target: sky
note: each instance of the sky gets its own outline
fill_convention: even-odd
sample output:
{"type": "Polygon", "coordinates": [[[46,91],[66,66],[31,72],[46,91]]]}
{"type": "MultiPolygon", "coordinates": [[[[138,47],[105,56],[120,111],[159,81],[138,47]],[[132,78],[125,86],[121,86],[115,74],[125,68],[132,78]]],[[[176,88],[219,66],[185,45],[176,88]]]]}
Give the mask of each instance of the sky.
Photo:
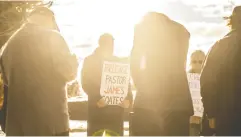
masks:
{"type": "Polygon", "coordinates": [[[54,4],[52,8],[55,13],[59,27],[61,32],[73,51],[77,53],[80,57],[84,57],[90,54],[97,46],[97,41],[100,34],[106,32],[112,33],[115,38],[115,54],[119,56],[128,56],[132,47],[133,33],[133,27],[147,11],[156,11],[164,13],[172,19],[181,23],[186,27],[191,34],[189,53],[196,49],[200,49],[207,52],[212,45],[226,34],[229,30],[225,25],[227,24],[223,19],[224,16],[230,15],[234,5],[241,5],[241,0],[232,0],[233,4],[230,3],[230,0],[55,0],[54,4]]]}

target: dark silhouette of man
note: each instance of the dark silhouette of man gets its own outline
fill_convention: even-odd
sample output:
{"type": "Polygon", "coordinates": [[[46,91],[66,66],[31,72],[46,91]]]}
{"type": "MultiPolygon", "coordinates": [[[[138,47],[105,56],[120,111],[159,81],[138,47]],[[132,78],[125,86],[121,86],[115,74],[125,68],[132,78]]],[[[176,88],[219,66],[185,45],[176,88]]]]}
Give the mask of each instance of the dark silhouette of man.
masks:
{"type": "Polygon", "coordinates": [[[203,104],[209,120],[209,125],[212,129],[216,131],[216,136],[241,136],[241,129],[240,131],[241,124],[241,105],[241,83],[240,85],[241,78],[241,72],[240,74],[241,66],[240,60],[241,58],[241,11],[241,6],[235,7],[231,16],[226,18],[228,21],[228,26],[230,26],[231,30],[225,37],[215,43],[215,44],[211,49],[208,54],[201,74],[201,92],[203,104]]]}
{"type": "Polygon", "coordinates": [[[132,121],[132,136],[189,136],[189,119],[193,114],[193,108],[185,68],[190,35],[183,25],[173,21],[163,14],[154,12],[151,12],[146,15],[140,23],[135,26],[134,35],[134,44],[131,56],[131,70],[134,83],[137,90],[134,106],[134,113],[132,121]]]}
{"type": "Polygon", "coordinates": [[[95,50],[93,54],[87,57],[84,61],[82,72],[82,87],[88,96],[88,127],[87,132],[88,136],[102,136],[103,133],[112,135],[113,136],[123,136],[123,122],[124,108],[129,108],[130,103],[132,100],[132,95],[130,85],[129,88],[128,95],[122,103],[118,106],[111,106],[107,105],[104,99],[100,94],[101,78],[102,74],[102,70],[104,61],[109,61],[123,63],[129,63],[125,59],[121,59],[113,56],[114,43],[114,39],[112,35],[106,33],[101,35],[99,39],[99,47],[95,50]]]}
{"type": "Polygon", "coordinates": [[[2,63],[1,67],[3,74],[4,82],[8,87],[8,91],[6,129],[6,135],[10,136],[69,136],[69,118],[65,86],[67,82],[73,80],[76,76],[78,64],[75,56],[71,54],[65,41],[58,31],[53,12],[49,9],[45,7],[38,7],[32,11],[28,17],[27,21],[8,41],[4,47],[1,58],[2,63]]]}

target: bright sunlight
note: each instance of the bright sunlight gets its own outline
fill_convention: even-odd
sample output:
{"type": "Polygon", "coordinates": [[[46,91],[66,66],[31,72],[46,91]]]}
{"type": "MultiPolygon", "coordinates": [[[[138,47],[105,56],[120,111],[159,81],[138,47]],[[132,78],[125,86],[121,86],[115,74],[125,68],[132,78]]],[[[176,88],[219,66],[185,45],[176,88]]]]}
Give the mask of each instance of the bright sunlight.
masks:
{"type": "MultiPolygon", "coordinates": [[[[115,38],[115,55],[120,56],[128,56],[132,47],[133,35],[133,27],[149,9],[155,9],[155,5],[162,5],[162,2],[155,0],[150,3],[149,1],[145,1],[131,0],[132,1],[122,0],[80,0],[75,2],[74,7],[69,8],[71,14],[76,13],[76,17],[73,21],[76,30],[71,31],[73,35],[73,31],[78,38],[72,38],[68,41],[70,46],[75,46],[81,44],[85,44],[85,41],[79,39],[84,37],[81,35],[92,35],[88,37],[91,37],[95,39],[91,43],[91,50],[85,49],[73,48],[74,52],[81,56],[84,54],[85,57],[87,53],[89,54],[97,46],[97,42],[98,38],[101,33],[108,32],[112,34],[115,38]]],[[[67,18],[71,15],[66,15],[67,19],[62,16],[67,13],[60,11],[64,9],[58,9],[53,7],[54,11],[59,13],[56,14],[58,22],[63,24],[62,26],[68,24],[62,22],[70,22],[67,18]]],[[[66,35],[66,32],[69,33],[69,31],[64,32],[65,28],[63,26],[62,29],[60,23],[60,27],[63,31],[63,35],[66,35]]]]}

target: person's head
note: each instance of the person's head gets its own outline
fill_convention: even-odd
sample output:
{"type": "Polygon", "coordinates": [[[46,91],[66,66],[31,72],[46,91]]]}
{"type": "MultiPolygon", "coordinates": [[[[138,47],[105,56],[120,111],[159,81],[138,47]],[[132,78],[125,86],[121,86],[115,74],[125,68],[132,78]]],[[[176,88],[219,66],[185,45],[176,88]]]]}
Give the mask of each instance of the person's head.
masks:
{"type": "Polygon", "coordinates": [[[102,34],[99,38],[99,42],[98,40],[99,45],[99,49],[100,49],[102,55],[105,56],[111,56],[113,55],[114,47],[114,38],[111,34],[107,33],[102,34]]]}
{"type": "Polygon", "coordinates": [[[180,65],[185,66],[186,54],[188,47],[190,34],[184,26],[174,21],[169,18],[164,14],[155,12],[150,12],[145,15],[140,23],[135,26],[134,31],[134,38],[133,47],[131,55],[131,64],[136,64],[137,66],[141,59],[145,56],[149,63],[150,64],[155,64],[155,67],[151,68],[157,68],[159,63],[159,68],[180,66],[180,65]],[[162,62],[166,62],[168,64],[163,65],[162,62]]]}
{"type": "Polygon", "coordinates": [[[42,7],[37,7],[29,14],[28,18],[28,22],[36,24],[40,26],[41,26],[51,29],[59,30],[59,29],[56,22],[53,11],[52,11],[47,7],[46,7],[40,6],[42,7]]]}
{"type": "MultiPolygon", "coordinates": [[[[141,22],[136,25],[134,29],[134,47],[138,46],[140,50],[141,50],[143,51],[151,49],[149,47],[151,44],[154,48],[156,45],[160,45],[160,42],[165,42],[161,39],[164,39],[165,35],[163,33],[166,28],[163,27],[166,25],[164,25],[169,19],[167,16],[161,13],[153,12],[149,12],[143,17],[141,22]]],[[[167,31],[166,33],[168,33],[167,31]]]]}
{"type": "Polygon", "coordinates": [[[227,17],[224,17],[224,19],[226,19],[228,21],[227,26],[228,26],[233,30],[237,29],[241,29],[241,6],[236,6],[233,11],[231,16],[227,17]]]}
{"type": "Polygon", "coordinates": [[[204,61],[205,57],[205,53],[204,52],[200,50],[198,50],[194,51],[191,55],[190,59],[190,63],[191,71],[194,73],[201,73],[202,65],[204,61]]]}

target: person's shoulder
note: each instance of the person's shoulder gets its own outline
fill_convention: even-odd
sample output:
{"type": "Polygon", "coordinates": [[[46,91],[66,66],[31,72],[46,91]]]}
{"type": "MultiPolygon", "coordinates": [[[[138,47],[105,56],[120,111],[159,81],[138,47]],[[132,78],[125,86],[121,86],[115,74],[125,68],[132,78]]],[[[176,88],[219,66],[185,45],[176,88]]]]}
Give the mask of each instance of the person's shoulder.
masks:
{"type": "Polygon", "coordinates": [[[93,52],[92,54],[87,56],[84,58],[84,62],[85,64],[88,63],[92,62],[96,60],[96,56],[93,52]]]}
{"type": "Polygon", "coordinates": [[[119,59],[121,60],[120,61],[124,63],[130,63],[130,57],[123,57],[119,59]]]}
{"type": "Polygon", "coordinates": [[[172,24],[174,30],[180,32],[182,34],[184,34],[188,36],[189,37],[190,37],[190,33],[184,25],[180,23],[173,20],[171,20],[172,24]]]}
{"type": "Polygon", "coordinates": [[[232,37],[228,36],[227,36],[223,37],[223,38],[216,41],[210,49],[208,53],[208,56],[210,53],[214,53],[224,51],[229,47],[234,44],[234,40],[233,42],[232,37]]]}
{"type": "MultiPolygon", "coordinates": [[[[59,40],[64,40],[64,38],[61,34],[61,33],[56,30],[47,28],[40,26],[35,25],[35,24],[28,23],[24,25],[21,32],[20,31],[20,35],[27,35],[27,36],[32,38],[32,39],[36,38],[36,39],[40,38],[38,39],[44,39],[46,41],[53,40],[51,41],[59,40]]],[[[59,41],[55,41],[57,42],[59,41]]]]}
{"type": "Polygon", "coordinates": [[[209,51],[220,48],[226,47],[231,45],[235,43],[233,42],[237,41],[235,40],[237,37],[238,36],[237,33],[229,32],[231,33],[229,33],[222,38],[216,41],[210,49],[209,51]]]}
{"type": "Polygon", "coordinates": [[[229,45],[237,41],[240,41],[241,36],[239,32],[234,30],[231,31],[226,35],[215,43],[218,44],[225,44],[226,46],[226,43],[229,43],[229,45]]]}
{"type": "Polygon", "coordinates": [[[47,29],[42,29],[44,30],[40,30],[38,34],[38,35],[42,35],[43,36],[47,39],[52,40],[50,39],[54,40],[58,40],[56,39],[60,40],[64,40],[64,38],[61,34],[61,33],[55,30],[47,29]]]}
{"type": "Polygon", "coordinates": [[[190,69],[187,73],[194,74],[201,74],[197,72],[194,70],[194,69],[190,69]]]}
{"type": "Polygon", "coordinates": [[[229,34],[220,39],[216,41],[213,45],[209,50],[208,54],[206,55],[210,57],[210,55],[222,55],[226,54],[229,50],[226,50],[229,48],[234,46],[236,40],[235,36],[237,34],[229,34]]]}
{"type": "Polygon", "coordinates": [[[120,57],[114,56],[109,60],[115,61],[121,63],[129,63],[130,62],[130,58],[128,57],[120,57]]]}
{"type": "Polygon", "coordinates": [[[188,70],[187,74],[188,73],[194,73],[194,71],[195,70],[192,69],[188,70]]]}

